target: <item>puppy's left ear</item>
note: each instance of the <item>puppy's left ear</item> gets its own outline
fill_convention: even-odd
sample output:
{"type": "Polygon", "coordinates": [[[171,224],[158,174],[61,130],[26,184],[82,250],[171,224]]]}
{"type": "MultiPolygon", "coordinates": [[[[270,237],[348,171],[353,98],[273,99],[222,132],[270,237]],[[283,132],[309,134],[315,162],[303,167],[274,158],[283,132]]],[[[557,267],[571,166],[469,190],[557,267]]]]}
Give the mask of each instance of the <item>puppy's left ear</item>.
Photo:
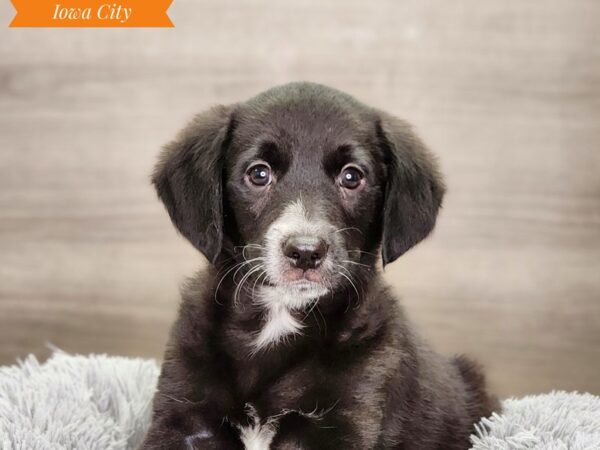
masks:
{"type": "Polygon", "coordinates": [[[165,146],[151,178],[159,197],[163,202],[173,223],[180,233],[198,249],[213,264],[221,252],[223,239],[223,217],[222,160],[224,148],[233,127],[232,107],[218,106],[198,115],[182,130],[174,141],[165,146]]]}
{"type": "Polygon", "coordinates": [[[382,254],[384,266],[394,261],[405,252],[429,235],[434,227],[445,190],[444,184],[435,160],[429,151],[407,123],[384,112],[378,112],[379,119],[377,123],[379,137],[387,164],[387,179],[385,193],[383,219],[382,254]]]}

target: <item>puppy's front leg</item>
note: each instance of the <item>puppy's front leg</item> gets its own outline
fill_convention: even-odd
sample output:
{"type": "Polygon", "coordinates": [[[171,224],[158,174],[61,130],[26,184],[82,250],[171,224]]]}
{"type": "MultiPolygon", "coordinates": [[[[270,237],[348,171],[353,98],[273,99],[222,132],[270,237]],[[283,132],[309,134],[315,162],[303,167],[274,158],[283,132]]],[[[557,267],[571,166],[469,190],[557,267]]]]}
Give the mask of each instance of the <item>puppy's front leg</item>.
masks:
{"type": "Polygon", "coordinates": [[[153,423],[143,443],[138,450],[205,450],[242,450],[244,446],[236,435],[236,431],[226,423],[222,426],[213,431],[208,427],[200,424],[193,432],[185,431],[176,426],[174,427],[167,422],[163,423],[157,422],[153,423]]]}
{"type": "Polygon", "coordinates": [[[244,448],[239,436],[239,432],[227,419],[236,413],[232,407],[233,401],[223,380],[219,375],[221,369],[202,361],[194,360],[194,365],[188,358],[170,354],[163,364],[157,392],[154,398],[152,423],[140,450],[187,450],[200,449],[223,450],[236,450],[244,448]]]}
{"type": "Polygon", "coordinates": [[[237,430],[226,422],[217,425],[208,423],[200,418],[196,417],[197,411],[178,410],[169,412],[163,411],[164,416],[160,419],[154,421],[149,430],[139,450],[192,450],[196,449],[217,450],[242,450],[244,447],[239,438],[237,430]]]}

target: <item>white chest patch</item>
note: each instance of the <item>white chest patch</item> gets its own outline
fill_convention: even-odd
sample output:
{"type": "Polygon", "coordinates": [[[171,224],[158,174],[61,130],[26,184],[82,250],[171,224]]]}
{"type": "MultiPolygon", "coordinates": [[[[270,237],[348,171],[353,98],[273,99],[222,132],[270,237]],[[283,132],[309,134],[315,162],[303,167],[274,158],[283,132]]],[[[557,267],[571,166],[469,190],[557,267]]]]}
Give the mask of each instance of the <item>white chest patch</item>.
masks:
{"type": "Polygon", "coordinates": [[[304,325],[295,319],[284,305],[280,303],[264,303],[267,310],[266,322],[265,323],[253,342],[253,352],[257,352],[283,341],[292,335],[300,333],[304,325]]]}
{"type": "Polygon", "coordinates": [[[261,424],[260,418],[253,407],[247,404],[247,409],[250,423],[246,426],[238,426],[240,433],[240,437],[244,445],[246,450],[268,450],[277,430],[277,423],[275,419],[270,419],[261,424]]]}

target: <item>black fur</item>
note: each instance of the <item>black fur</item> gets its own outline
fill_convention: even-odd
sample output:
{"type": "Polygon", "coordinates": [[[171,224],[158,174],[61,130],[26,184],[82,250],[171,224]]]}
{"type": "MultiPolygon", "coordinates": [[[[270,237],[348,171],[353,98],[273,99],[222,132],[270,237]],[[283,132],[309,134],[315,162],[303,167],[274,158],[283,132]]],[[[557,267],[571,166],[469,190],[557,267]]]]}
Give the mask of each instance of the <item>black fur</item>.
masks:
{"type": "Polygon", "coordinates": [[[311,83],[293,83],[268,91],[244,103],[213,109],[200,115],[164,150],[152,180],[177,229],[213,263],[185,285],[179,315],[171,334],[154,403],[153,422],[141,449],[243,449],[237,424],[249,424],[247,404],[252,404],[261,420],[275,416],[279,418],[271,449],[467,449],[474,424],[499,406],[486,392],[484,379],[479,367],[463,356],[450,360],[437,355],[414,333],[399,304],[382,281],[377,268],[377,254],[380,248],[384,264],[391,263],[432,231],[445,189],[434,160],[407,124],[335,90],[311,83]],[[248,277],[248,287],[235,294],[239,276],[226,270],[246,257],[238,246],[260,242],[269,226],[288,203],[300,198],[338,227],[347,227],[343,241],[354,263],[346,269],[358,286],[345,282],[333,283],[331,293],[318,299],[318,310],[292,312],[305,326],[301,335],[250,356],[253,337],[265,322],[264,312],[254,301],[256,278],[248,277]],[[249,162],[258,159],[269,161],[278,183],[258,195],[242,183],[249,162]],[[365,186],[359,194],[342,195],[334,177],[347,162],[359,162],[365,171],[365,186]],[[306,413],[316,410],[323,413],[318,419],[306,413]]]}

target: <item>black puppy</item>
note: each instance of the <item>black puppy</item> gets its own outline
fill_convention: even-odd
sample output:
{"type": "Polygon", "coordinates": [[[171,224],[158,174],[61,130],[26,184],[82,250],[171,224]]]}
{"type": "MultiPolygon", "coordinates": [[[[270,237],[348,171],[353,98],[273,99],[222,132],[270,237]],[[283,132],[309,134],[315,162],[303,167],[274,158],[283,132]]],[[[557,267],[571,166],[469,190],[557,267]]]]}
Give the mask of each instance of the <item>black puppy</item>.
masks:
{"type": "Polygon", "coordinates": [[[433,158],[407,124],[329,87],[307,83],[294,83],[269,90],[246,102],[213,109],[197,116],[163,152],[152,180],[177,229],[213,264],[183,288],[183,299],[165,356],[154,406],[154,417],[142,449],[377,449],[467,449],[474,423],[494,410],[497,402],[485,392],[484,379],[476,365],[462,357],[448,360],[435,354],[414,333],[396,299],[382,281],[377,266],[380,248],[385,266],[431,233],[445,190],[433,158]]]}

